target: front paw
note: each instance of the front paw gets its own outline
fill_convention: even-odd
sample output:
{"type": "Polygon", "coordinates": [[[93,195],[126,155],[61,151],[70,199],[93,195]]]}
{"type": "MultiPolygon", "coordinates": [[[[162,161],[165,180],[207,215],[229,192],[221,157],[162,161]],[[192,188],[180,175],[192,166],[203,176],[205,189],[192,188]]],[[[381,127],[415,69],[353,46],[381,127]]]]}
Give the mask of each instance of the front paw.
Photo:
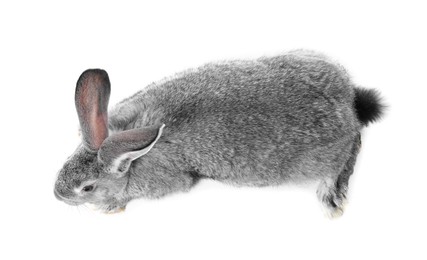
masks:
{"type": "Polygon", "coordinates": [[[104,209],[106,210],[103,210],[103,213],[108,214],[112,214],[121,213],[125,211],[126,207],[126,206],[109,205],[104,209]]]}
{"type": "Polygon", "coordinates": [[[87,204],[88,208],[92,209],[93,210],[101,212],[105,214],[112,214],[124,212],[126,208],[126,205],[122,205],[112,204],[103,205],[87,204]]]}

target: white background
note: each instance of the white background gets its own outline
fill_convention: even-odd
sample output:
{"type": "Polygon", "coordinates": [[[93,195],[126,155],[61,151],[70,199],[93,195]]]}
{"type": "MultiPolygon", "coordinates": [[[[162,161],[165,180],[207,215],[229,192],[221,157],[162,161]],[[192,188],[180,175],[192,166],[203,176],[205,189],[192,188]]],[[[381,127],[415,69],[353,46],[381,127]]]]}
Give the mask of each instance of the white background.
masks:
{"type": "Polygon", "coordinates": [[[113,5],[107,2],[71,1],[65,3],[58,1],[2,1],[0,5],[1,163],[0,259],[355,259],[426,259],[427,212],[426,207],[426,104],[426,8],[420,2],[362,1],[347,2],[307,1],[284,2],[180,1],[147,3],[122,1],[113,5]],[[179,71],[213,61],[238,58],[245,59],[277,54],[295,48],[307,48],[321,51],[340,61],[354,77],[354,81],[364,86],[378,88],[389,106],[384,120],[364,130],[362,149],[351,181],[348,206],[342,218],[331,220],[324,217],[315,195],[315,187],[237,188],[211,181],[203,181],[189,193],[173,195],[157,201],[138,200],[130,203],[124,214],[104,215],[82,207],[76,208],[57,201],[53,194],[53,185],[57,171],[79,142],[78,123],[73,104],[75,83],[82,70],[98,67],[108,70],[112,84],[111,105],[116,103],[152,82],[179,71]]]}

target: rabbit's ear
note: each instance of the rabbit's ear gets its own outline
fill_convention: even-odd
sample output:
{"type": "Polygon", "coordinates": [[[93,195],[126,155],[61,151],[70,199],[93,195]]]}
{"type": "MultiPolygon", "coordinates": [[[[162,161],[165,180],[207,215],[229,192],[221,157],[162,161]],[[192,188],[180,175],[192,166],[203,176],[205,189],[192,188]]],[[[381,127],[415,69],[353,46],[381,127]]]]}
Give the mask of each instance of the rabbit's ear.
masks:
{"type": "Polygon", "coordinates": [[[123,176],[128,170],[132,162],[133,161],[138,158],[149,152],[149,151],[159,139],[165,126],[164,124],[160,126],[147,127],[128,130],[116,133],[107,138],[102,144],[98,153],[98,160],[106,166],[108,172],[119,177],[123,176]]]}
{"type": "Polygon", "coordinates": [[[75,97],[75,103],[79,119],[83,137],[83,142],[86,147],[93,151],[97,151],[100,147],[102,143],[108,136],[108,112],[107,112],[110,93],[110,83],[108,75],[105,70],[95,69],[91,69],[83,72],[79,78],[76,86],[75,97]]]}

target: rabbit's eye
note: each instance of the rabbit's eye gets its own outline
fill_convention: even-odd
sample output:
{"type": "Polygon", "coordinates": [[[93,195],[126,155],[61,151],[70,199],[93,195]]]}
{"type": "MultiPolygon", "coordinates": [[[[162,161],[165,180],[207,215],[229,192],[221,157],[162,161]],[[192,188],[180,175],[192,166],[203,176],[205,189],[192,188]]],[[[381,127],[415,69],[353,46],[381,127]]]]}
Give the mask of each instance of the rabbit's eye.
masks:
{"type": "Polygon", "coordinates": [[[84,189],[81,189],[85,192],[89,192],[93,190],[94,188],[94,186],[93,185],[89,185],[82,188],[84,189]]]}

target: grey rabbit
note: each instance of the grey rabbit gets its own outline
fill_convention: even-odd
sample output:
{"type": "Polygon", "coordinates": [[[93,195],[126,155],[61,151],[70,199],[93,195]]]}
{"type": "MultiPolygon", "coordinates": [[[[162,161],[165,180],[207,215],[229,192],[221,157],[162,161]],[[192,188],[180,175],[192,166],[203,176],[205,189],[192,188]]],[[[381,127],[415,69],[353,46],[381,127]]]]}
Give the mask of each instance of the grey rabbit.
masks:
{"type": "Polygon", "coordinates": [[[378,92],[361,88],[354,84],[343,67],[322,54],[305,50],[295,50],[276,57],[264,57],[254,60],[242,60],[208,64],[182,73],[150,85],[116,105],[111,111],[107,112],[110,92],[110,82],[106,72],[99,69],[85,70],[78,80],[74,97],[82,133],[82,143],[68,159],[58,174],[54,189],[55,197],[71,206],[90,202],[105,212],[116,212],[124,209],[128,202],[137,198],[158,198],[177,191],[187,191],[201,178],[208,178],[240,186],[269,186],[292,182],[315,181],[319,183],[317,196],[330,216],[338,216],[343,213],[349,181],[361,143],[360,130],[381,117],[384,107],[378,92]]]}

